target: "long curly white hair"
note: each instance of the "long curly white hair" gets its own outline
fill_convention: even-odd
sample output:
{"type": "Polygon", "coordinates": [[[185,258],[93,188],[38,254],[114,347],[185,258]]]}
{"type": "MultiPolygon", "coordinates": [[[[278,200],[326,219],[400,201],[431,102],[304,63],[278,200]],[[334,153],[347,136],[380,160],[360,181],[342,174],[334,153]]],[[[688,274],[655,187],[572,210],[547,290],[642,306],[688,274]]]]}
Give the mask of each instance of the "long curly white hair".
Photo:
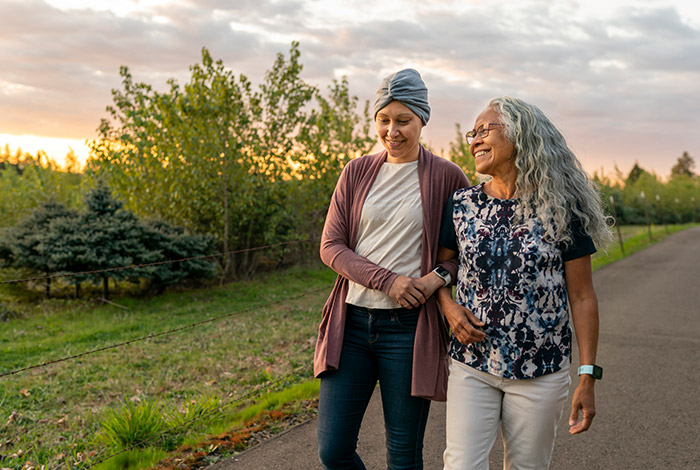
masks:
{"type": "Polygon", "coordinates": [[[537,216],[543,224],[546,238],[568,246],[572,241],[570,217],[574,216],[581,220],[584,230],[593,240],[597,247],[605,249],[612,238],[610,217],[605,215],[601,202],[600,192],[585,172],[576,156],[569,148],[564,137],[543,112],[537,107],[516,98],[505,96],[491,100],[489,106],[495,108],[507,130],[507,136],[515,147],[515,163],[517,170],[516,189],[515,196],[522,200],[518,211],[521,217],[537,216]]]}

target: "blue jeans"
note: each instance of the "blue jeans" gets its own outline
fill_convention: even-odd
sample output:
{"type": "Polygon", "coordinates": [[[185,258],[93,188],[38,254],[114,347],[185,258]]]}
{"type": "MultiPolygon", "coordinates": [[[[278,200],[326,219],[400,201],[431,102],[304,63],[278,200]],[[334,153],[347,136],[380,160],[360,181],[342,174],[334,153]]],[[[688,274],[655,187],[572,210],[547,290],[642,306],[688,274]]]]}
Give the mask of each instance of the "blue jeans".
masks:
{"type": "Polygon", "coordinates": [[[377,382],[379,380],[386,431],[387,469],[423,469],[422,451],[424,434],[429,411],[430,400],[410,396],[414,339],[419,310],[398,309],[392,310],[370,309],[348,305],[343,346],[338,370],[325,372],[321,377],[318,413],[318,434],[319,458],[325,470],[366,469],[356,450],[358,435],[363,417],[377,382]]]}

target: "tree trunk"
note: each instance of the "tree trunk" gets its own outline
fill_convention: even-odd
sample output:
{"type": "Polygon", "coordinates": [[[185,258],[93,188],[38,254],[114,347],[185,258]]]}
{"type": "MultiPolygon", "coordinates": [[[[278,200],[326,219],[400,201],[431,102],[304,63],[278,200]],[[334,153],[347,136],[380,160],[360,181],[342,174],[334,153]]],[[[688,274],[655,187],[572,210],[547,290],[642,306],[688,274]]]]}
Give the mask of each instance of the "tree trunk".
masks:
{"type": "Polygon", "coordinates": [[[107,276],[103,276],[103,294],[104,298],[108,300],[109,298],[109,284],[108,286],[109,277],[107,276]]]}
{"type": "Polygon", "coordinates": [[[223,270],[220,284],[223,285],[224,281],[230,274],[232,255],[229,253],[230,249],[229,233],[230,229],[230,217],[228,181],[227,180],[229,176],[227,171],[228,166],[228,162],[225,162],[224,169],[222,172],[222,185],[224,208],[224,235],[223,240],[224,262],[223,270]]]}
{"type": "Polygon", "coordinates": [[[47,276],[49,276],[49,272],[48,271],[45,273],[47,277],[45,281],[45,294],[47,299],[51,297],[50,286],[51,288],[51,278],[47,276]]]}
{"type": "MultiPolygon", "coordinates": [[[[244,254],[244,261],[239,274],[246,278],[250,278],[254,272],[257,266],[258,252],[256,251],[246,251],[244,254]]],[[[244,248],[253,248],[253,245],[262,245],[263,242],[253,243],[254,229],[253,222],[249,222],[246,234],[246,238],[244,248]]]]}

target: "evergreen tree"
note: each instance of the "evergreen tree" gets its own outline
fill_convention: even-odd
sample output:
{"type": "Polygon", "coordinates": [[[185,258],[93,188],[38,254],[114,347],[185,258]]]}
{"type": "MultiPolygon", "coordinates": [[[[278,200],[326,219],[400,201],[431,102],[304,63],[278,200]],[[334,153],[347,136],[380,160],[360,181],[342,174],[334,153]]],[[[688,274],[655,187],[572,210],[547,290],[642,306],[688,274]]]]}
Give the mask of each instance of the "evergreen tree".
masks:
{"type": "MultiPolygon", "coordinates": [[[[213,252],[215,243],[214,238],[208,235],[188,235],[183,228],[173,226],[161,221],[148,221],[145,225],[143,242],[147,250],[159,252],[159,261],[176,260],[206,256],[213,252]]],[[[205,279],[212,278],[217,275],[217,264],[214,258],[199,258],[147,267],[143,268],[142,276],[150,280],[153,287],[160,295],[169,286],[187,280],[205,279]]]]}
{"type": "Polygon", "coordinates": [[[12,265],[13,257],[11,246],[11,242],[13,237],[11,235],[12,228],[0,228],[0,268],[4,268],[8,267],[12,265]]]}
{"type": "Polygon", "coordinates": [[[51,295],[51,275],[58,273],[86,273],[66,277],[74,285],[76,298],[80,296],[81,282],[102,283],[104,297],[109,299],[109,279],[137,282],[147,278],[160,294],[168,286],[182,281],[214,277],[217,272],[217,265],[214,259],[202,258],[153,266],[138,267],[134,266],[172,260],[206,256],[213,252],[214,238],[207,235],[189,235],[181,227],[173,227],[162,221],[143,223],[133,214],[123,208],[123,204],[114,198],[106,184],[99,184],[85,195],[85,211],[79,213],[53,201],[44,203],[13,227],[4,229],[0,234],[0,267],[15,267],[46,276],[46,297],[51,295]],[[85,272],[111,270],[92,274],[85,272]]]}
{"type": "MultiPolygon", "coordinates": [[[[144,227],[135,215],[123,208],[123,204],[115,199],[106,185],[101,183],[87,193],[85,200],[85,211],[79,216],[79,224],[82,232],[81,237],[84,244],[84,252],[82,258],[85,267],[91,271],[111,269],[138,264],[154,262],[158,260],[158,252],[149,250],[143,245],[144,227]]],[[[87,279],[93,282],[102,282],[104,299],[109,299],[109,279],[136,281],[139,272],[135,269],[126,269],[86,275],[87,279]]]]}
{"type": "MultiPolygon", "coordinates": [[[[70,273],[76,273],[86,271],[90,268],[85,261],[86,246],[82,229],[80,216],[76,211],[70,214],[56,218],[51,222],[50,229],[47,235],[48,242],[52,247],[50,258],[50,262],[53,268],[57,272],[70,273]]],[[[75,298],[79,298],[81,284],[88,278],[84,275],[74,275],[65,278],[68,282],[74,285],[75,289],[75,298]]]]}
{"type": "MultiPolygon", "coordinates": [[[[55,241],[60,243],[60,239],[52,236],[52,222],[58,219],[75,217],[75,213],[67,209],[63,205],[53,201],[48,201],[36,208],[30,215],[23,219],[15,226],[3,232],[3,241],[0,245],[4,247],[0,252],[6,263],[14,267],[27,269],[31,272],[38,273],[49,276],[57,271],[56,267],[51,258],[56,249],[55,241]]],[[[50,298],[51,290],[51,279],[47,277],[45,281],[45,288],[46,296],[50,298]]]]}

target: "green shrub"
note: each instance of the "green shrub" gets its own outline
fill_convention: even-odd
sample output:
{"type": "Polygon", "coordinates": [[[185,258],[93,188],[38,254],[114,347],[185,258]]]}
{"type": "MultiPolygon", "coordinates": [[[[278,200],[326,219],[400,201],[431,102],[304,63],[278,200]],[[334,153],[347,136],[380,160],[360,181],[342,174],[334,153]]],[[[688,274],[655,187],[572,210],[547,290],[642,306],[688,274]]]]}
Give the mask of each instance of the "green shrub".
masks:
{"type": "Polygon", "coordinates": [[[220,409],[221,403],[219,397],[210,397],[197,401],[193,400],[185,404],[182,410],[168,414],[166,418],[169,431],[163,440],[161,445],[164,449],[171,450],[176,448],[183,443],[189,432],[193,427],[205,423],[210,423],[220,418],[224,415],[220,409]]]}
{"type": "Polygon", "coordinates": [[[151,440],[161,434],[168,428],[159,405],[154,401],[144,401],[137,404],[128,401],[119,409],[110,411],[102,422],[99,440],[111,448],[117,450],[125,449],[133,446],[142,447],[152,444],[151,440]]]}
{"type": "Polygon", "coordinates": [[[4,321],[8,321],[14,318],[19,318],[20,314],[10,307],[4,303],[0,302],[0,322],[4,321]]]}
{"type": "MultiPolygon", "coordinates": [[[[167,458],[167,452],[160,449],[148,448],[150,449],[142,449],[134,450],[121,454],[98,465],[95,469],[102,470],[115,470],[138,469],[145,469],[154,467],[158,462],[167,458]]],[[[78,467],[72,467],[77,469],[78,467]]]]}
{"type": "Polygon", "coordinates": [[[185,429],[191,425],[203,419],[210,420],[221,417],[223,413],[218,409],[221,405],[219,397],[212,396],[199,401],[192,400],[191,402],[186,403],[182,411],[170,415],[168,421],[168,427],[172,427],[179,426],[185,429]]]}

